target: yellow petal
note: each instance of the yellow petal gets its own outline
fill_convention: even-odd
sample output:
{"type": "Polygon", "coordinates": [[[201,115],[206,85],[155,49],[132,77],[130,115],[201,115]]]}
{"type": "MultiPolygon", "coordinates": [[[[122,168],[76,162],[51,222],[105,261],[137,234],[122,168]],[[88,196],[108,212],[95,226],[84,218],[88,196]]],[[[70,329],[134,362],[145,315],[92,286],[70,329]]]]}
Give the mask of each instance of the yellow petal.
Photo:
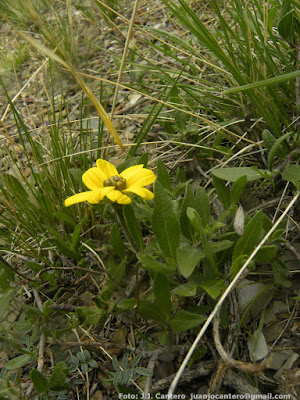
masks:
{"type": "Polygon", "coordinates": [[[109,187],[105,187],[101,189],[101,201],[106,195],[107,197],[107,194],[113,191],[115,191],[115,188],[112,186],[107,186],[109,187]]]}
{"type": "Polygon", "coordinates": [[[97,204],[105,197],[107,193],[115,189],[112,187],[105,187],[91,192],[90,198],[88,200],[89,203],[92,204],[97,204]]]}
{"type": "Polygon", "coordinates": [[[148,189],[137,186],[131,186],[131,187],[124,190],[123,192],[126,193],[133,193],[141,197],[146,200],[151,200],[154,198],[154,194],[150,191],[148,189]]]}
{"type": "Polygon", "coordinates": [[[139,165],[131,167],[130,167],[122,172],[120,175],[124,178],[126,179],[126,184],[127,188],[131,187],[132,186],[146,186],[152,183],[156,180],[156,177],[154,173],[149,169],[143,168],[143,165],[139,165]]]}
{"type": "Polygon", "coordinates": [[[105,176],[104,180],[112,176],[118,175],[118,173],[116,169],[112,164],[107,161],[102,159],[98,159],[96,162],[97,167],[105,176]]]}
{"type": "Polygon", "coordinates": [[[65,206],[68,207],[77,203],[88,201],[91,197],[92,192],[81,192],[83,193],[79,193],[67,198],[65,201],[65,206]]]}
{"type": "Polygon", "coordinates": [[[121,198],[118,198],[120,199],[116,202],[119,204],[125,204],[123,205],[131,203],[131,201],[130,197],[127,197],[129,196],[123,194],[121,198]]]}
{"type": "Polygon", "coordinates": [[[131,199],[118,190],[114,190],[110,192],[105,196],[110,200],[110,201],[119,203],[120,204],[129,204],[131,201],[131,199]]]}
{"type": "Polygon", "coordinates": [[[84,202],[86,201],[91,204],[98,204],[105,196],[108,192],[114,190],[114,188],[112,187],[105,187],[107,188],[103,188],[91,191],[88,191],[76,194],[70,197],[65,200],[65,206],[68,207],[77,203],[84,202]]]}
{"type": "Polygon", "coordinates": [[[139,164],[141,165],[135,165],[128,168],[121,172],[120,175],[127,180],[131,179],[138,171],[143,169],[143,164],[139,164]]]}
{"type": "Polygon", "coordinates": [[[103,183],[106,178],[106,177],[103,172],[96,167],[93,167],[89,169],[82,175],[82,180],[86,187],[90,189],[91,190],[96,190],[103,187],[103,183]]]}

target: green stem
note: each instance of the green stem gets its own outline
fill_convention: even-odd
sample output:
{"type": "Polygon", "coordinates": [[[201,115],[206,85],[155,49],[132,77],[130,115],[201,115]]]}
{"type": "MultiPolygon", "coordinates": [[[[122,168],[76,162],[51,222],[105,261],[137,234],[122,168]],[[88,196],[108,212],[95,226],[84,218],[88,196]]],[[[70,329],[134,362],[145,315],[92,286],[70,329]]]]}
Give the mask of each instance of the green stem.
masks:
{"type": "MultiPolygon", "coordinates": [[[[140,252],[130,233],[127,227],[125,219],[123,213],[123,207],[116,204],[112,204],[121,225],[124,233],[127,239],[131,244],[136,253],[140,252]]],[[[139,304],[139,286],[138,273],[139,269],[137,264],[135,273],[136,281],[136,304],[134,308],[133,322],[136,324],[136,318],[137,308],[139,304]]]]}
{"type": "Polygon", "coordinates": [[[132,237],[127,227],[124,217],[123,212],[123,208],[117,204],[112,204],[113,207],[117,215],[119,221],[122,227],[122,228],[127,240],[130,242],[134,249],[136,253],[140,252],[132,237]]]}

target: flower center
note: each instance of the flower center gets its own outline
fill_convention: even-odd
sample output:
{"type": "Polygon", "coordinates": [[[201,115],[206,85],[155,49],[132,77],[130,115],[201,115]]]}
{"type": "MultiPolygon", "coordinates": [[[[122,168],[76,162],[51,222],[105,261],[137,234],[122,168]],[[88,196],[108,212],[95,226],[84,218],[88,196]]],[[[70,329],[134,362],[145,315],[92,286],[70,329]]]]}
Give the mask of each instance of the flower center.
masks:
{"type": "Polygon", "coordinates": [[[110,186],[114,186],[116,189],[121,191],[125,189],[126,189],[126,179],[118,175],[116,175],[110,177],[103,182],[104,187],[110,186]]]}

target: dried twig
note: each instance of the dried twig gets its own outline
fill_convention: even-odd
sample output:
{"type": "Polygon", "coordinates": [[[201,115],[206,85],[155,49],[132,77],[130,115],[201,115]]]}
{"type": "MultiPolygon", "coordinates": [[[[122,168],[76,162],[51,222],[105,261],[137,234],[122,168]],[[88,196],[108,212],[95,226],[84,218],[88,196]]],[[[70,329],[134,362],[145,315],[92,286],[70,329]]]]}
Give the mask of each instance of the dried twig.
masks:
{"type": "MultiPolygon", "coordinates": [[[[186,383],[204,376],[206,376],[210,375],[215,368],[217,364],[213,361],[204,361],[206,362],[201,362],[192,366],[192,368],[186,370],[182,375],[182,383],[186,383]]],[[[154,383],[152,387],[152,391],[163,390],[167,388],[174,379],[176,377],[176,373],[171,375],[158,381],[154,383]]]]}
{"type": "Polygon", "coordinates": [[[150,398],[152,380],[153,376],[153,373],[155,365],[156,359],[157,361],[158,354],[156,353],[150,358],[147,365],[147,369],[151,370],[152,371],[152,375],[151,376],[147,376],[145,383],[143,396],[145,397],[143,398],[150,398]]]}
{"type": "Polygon", "coordinates": [[[249,382],[243,377],[239,375],[235,372],[229,369],[226,374],[224,378],[224,384],[230,387],[235,389],[237,393],[246,393],[252,395],[259,395],[261,394],[260,390],[256,388],[249,384],[249,382]]]}
{"type": "MultiPolygon", "coordinates": [[[[44,364],[44,352],[46,340],[46,336],[42,331],[39,343],[39,351],[38,360],[37,371],[42,372],[44,364]]],[[[39,310],[42,312],[43,310],[43,304],[39,294],[37,290],[33,288],[33,293],[39,310]]],[[[31,383],[28,388],[26,392],[26,397],[30,396],[31,393],[33,389],[33,383],[31,383]]]]}

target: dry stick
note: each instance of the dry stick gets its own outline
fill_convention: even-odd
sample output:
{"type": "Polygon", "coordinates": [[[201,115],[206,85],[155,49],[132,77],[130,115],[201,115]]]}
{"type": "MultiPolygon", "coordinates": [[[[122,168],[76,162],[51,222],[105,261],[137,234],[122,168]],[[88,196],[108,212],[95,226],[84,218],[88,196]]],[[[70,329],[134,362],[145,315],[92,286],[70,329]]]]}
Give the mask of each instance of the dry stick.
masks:
{"type": "Polygon", "coordinates": [[[243,274],[249,264],[255,256],[259,250],[264,244],[284,218],[289,211],[297,200],[300,194],[300,192],[297,192],[288,206],[270,230],[264,237],[249,257],[227,288],[216,305],[214,309],[206,321],[195,340],[171,384],[168,393],[168,394],[171,399],[173,395],[179,380],[186,366],[199,342],[202,337],[228,295],[234,287],[242,274],[243,274]]]}
{"type": "Polygon", "coordinates": [[[224,384],[231,387],[235,389],[237,393],[245,393],[250,394],[252,398],[263,398],[258,396],[258,395],[262,395],[261,391],[253,386],[243,377],[239,375],[235,372],[229,369],[226,373],[225,377],[224,378],[224,384]]]}
{"type": "Polygon", "coordinates": [[[155,363],[158,357],[158,354],[154,354],[150,359],[147,365],[147,369],[151,370],[152,372],[152,374],[146,378],[144,389],[144,393],[143,394],[144,398],[149,399],[151,398],[151,388],[153,373],[155,365],[155,363]]]}
{"type": "MultiPolygon", "coordinates": [[[[42,372],[44,364],[44,353],[46,338],[45,334],[42,331],[39,343],[39,349],[38,362],[37,371],[42,372]]],[[[33,288],[33,293],[39,310],[43,313],[43,304],[39,294],[37,290],[33,288]]],[[[31,383],[26,392],[26,397],[28,397],[31,393],[33,389],[33,383],[31,383]]]]}
{"type": "Polygon", "coordinates": [[[118,76],[116,87],[114,95],[110,118],[112,120],[116,105],[117,97],[119,89],[120,86],[119,86],[121,79],[125,63],[130,40],[135,18],[136,13],[139,1],[140,0],[135,0],[134,8],[133,9],[130,24],[128,28],[128,31],[125,44],[118,76]]]}

